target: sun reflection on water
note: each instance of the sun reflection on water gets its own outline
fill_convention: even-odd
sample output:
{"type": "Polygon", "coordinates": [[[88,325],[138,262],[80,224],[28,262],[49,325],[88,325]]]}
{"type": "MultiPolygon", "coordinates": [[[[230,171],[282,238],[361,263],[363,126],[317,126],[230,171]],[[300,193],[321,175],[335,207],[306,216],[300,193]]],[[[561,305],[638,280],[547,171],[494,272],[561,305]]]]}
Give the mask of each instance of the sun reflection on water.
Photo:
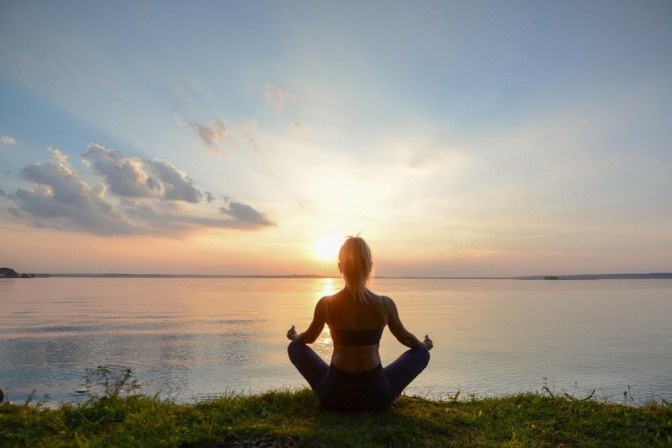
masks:
{"type": "Polygon", "coordinates": [[[328,326],[325,326],[322,332],[318,338],[315,342],[315,350],[320,356],[325,357],[330,356],[332,348],[333,343],[328,326]]]}
{"type": "MultiPolygon", "coordinates": [[[[325,325],[323,331],[315,342],[315,351],[321,356],[325,358],[329,358],[333,344],[328,326],[325,325]]],[[[333,278],[321,278],[320,293],[316,299],[316,301],[325,296],[333,295],[340,289],[340,285],[337,279],[333,278]]]]}
{"type": "Polygon", "coordinates": [[[323,278],[319,280],[321,281],[320,292],[318,296],[315,300],[317,301],[322,297],[335,294],[339,289],[339,282],[334,278],[323,278]]]}

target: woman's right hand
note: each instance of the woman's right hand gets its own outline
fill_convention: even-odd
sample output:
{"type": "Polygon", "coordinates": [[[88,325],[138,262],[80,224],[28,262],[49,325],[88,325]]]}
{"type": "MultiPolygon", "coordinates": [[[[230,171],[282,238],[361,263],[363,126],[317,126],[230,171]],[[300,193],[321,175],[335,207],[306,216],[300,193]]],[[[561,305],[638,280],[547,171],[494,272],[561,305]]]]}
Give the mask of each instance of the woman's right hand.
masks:
{"type": "Polygon", "coordinates": [[[423,344],[428,348],[426,349],[431,350],[433,347],[433,341],[427,336],[429,335],[425,335],[425,337],[423,341],[423,344]]]}

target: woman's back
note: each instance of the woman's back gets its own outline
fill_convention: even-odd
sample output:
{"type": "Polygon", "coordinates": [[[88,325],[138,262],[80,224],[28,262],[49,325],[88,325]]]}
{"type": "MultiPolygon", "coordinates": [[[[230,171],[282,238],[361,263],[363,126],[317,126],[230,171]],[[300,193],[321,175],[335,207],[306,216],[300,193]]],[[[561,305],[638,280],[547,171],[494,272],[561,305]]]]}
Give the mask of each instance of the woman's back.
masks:
{"type": "Polygon", "coordinates": [[[386,300],[382,297],[369,292],[364,301],[354,299],[345,289],[333,296],[325,297],[326,321],[330,328],[334,350],[332,355],[331,364],[347,372],[356,373],[369,371],[380,365],[380,358],[378,348],[381,335],[387,321],[386,310],[386,300]]]}

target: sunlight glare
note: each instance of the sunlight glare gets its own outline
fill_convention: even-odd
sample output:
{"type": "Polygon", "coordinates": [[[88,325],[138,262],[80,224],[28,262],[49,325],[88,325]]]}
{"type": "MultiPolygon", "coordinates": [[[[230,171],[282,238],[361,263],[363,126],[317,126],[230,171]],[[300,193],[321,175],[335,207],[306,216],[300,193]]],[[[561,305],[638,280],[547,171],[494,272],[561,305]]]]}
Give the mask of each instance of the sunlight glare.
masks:
{"type": "Polygon", "coordinates": [[[332,234],[321,236],[314,240],[313,245],[315,256],[322,261],[331,261],[336,262],[339,250],[343,241],[340,237],[332,234]]]}

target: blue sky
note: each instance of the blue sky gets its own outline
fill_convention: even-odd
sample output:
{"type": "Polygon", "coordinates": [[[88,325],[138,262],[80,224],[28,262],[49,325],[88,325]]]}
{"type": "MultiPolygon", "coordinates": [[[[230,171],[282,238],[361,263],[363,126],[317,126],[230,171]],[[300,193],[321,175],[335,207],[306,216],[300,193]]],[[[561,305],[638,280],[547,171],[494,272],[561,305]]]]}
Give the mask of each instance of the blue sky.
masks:
{"type": "Polygon", "coordinates": [[[0,220],[3,263],[22,271],[99,272],[334,273],[333,255],[314,248],[335,245],[343,236],[359,232],[371,242],[379,275],[511,275],[559,273],[670,271],[672,256],[672,131],[667,123],[672,113],[672,6],[668,1],[511,2],[58,2],[4,1],[0,7],[0,220]]]}

